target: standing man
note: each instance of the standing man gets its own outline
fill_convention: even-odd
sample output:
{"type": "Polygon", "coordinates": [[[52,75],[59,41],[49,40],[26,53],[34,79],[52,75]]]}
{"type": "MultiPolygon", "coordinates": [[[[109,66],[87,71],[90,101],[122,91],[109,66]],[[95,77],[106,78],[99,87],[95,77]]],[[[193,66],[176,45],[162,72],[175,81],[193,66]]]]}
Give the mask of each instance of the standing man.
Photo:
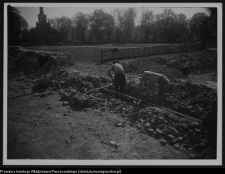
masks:
{"type": "Polygon", "coordinates": [[[181,70],[183,74],[187,77],[188,75],[189,65],[189,61],[188,63],[187,59],[184,59],[182,64],[181,64],[179,68],[180,68],[180,72],[181,70]]]}
{"type": "MultiPolygon", "coordinates": [[[[107,74],[111,79],[113,82],[114,88],[117,93],[120,86],[120,92],[123,93],[124,93],[124,89],[126,85],[126,79],[124,73],[123,67],[119,62],[118,60],[114,60],[112,66],[107,70],[107,74]],[[112,71],[114,74],[114,78],[113,80],[112,71]]],[[[115,96],[118,98],[118,95],[115,96]]]]}
{"type": "Polygon", "coordinates": [[[149,71],[144,71],[140,80],[141,80],[140,85],[143,89],[144,87],[144,81],[146,81],[146,80],[150,82],[150,84],[153,84],[153,94],[155,94],[155,83],[158,83],[159,85],[158,91],[157,94],[156,105],[162,106],[163,105],[163,101],[165,94],[165,93],[169,86],[170,82],[169,82],[168,78],[161,74],[149,71]]]}

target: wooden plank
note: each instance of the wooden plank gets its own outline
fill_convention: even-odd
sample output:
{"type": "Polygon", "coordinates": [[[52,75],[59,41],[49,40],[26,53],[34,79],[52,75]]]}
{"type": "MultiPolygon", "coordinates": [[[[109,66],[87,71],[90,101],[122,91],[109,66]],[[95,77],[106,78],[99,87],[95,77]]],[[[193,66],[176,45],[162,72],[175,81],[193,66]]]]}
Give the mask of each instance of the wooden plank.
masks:
{"type": "MultiPolygon", "coordinates": [[[[157,107],[161,109],[162,110],[164,110],[172,113],[176,115],[180,116],[184,118],[190,119],[194,121],[196,121],[202,123],[202,120],[188,116],[184,114],[179,113],[175,111],[170,110],[166,108],[153,104],[142,100],[140,100],[134,97],[123,94],[118,92],[118,96],[122,99],[126,99],[131,101],[135,101],[141,103],[151,106],[157,107]]],[[[103,91],[111,94],[116,95],[116,92],[112,90],[106,89],[102,89],[103,91]]]]}
{"type": "Polygon", "coordinates": [[[90,91],[87,92],[90,93],[98,90],[112,86],[112,84],[109,84],[111,85],[107,85],[99,88],[94,89],[90,91]]]}

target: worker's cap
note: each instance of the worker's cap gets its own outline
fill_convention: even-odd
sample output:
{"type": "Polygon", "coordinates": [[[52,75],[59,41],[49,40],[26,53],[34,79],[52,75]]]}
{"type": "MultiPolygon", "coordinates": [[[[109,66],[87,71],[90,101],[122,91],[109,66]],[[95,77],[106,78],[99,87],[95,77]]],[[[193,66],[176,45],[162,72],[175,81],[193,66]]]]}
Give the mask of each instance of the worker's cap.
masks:
{"type": "Polygon", "coordinates": [[[118,63],[120,62],[118,60],[114,60],[113,63],[113,64],[118,63]]]}

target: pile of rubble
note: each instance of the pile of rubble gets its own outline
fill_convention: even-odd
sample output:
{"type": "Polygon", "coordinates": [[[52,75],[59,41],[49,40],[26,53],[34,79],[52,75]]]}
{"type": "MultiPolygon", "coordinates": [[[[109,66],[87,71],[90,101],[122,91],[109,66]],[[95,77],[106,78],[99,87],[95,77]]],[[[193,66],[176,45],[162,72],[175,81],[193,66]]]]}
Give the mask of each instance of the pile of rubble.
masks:
{"type": "MultiPolygon", "coordinates": [[[[211,109],[212,103],[216,98],[218,92],[208,87],[203,85],[199,85],[186,82],[172,82],[173,89],[170,93],[166,93],[164,102],[164,106],[169,109],[200,119],[211,109]]],[[[41,77],[34,81],[33,91],[43,87],[48,88],[49,86],[51,90],[73,89],[80,93],[87,93],[92,90],[103,86],[111,83],[108,77],[102,76],[96,76],[84,74],[80,74],[77,70],[71,70],[64,68],[62,68],[57,71],[54,71],[46,75],[41,77]]],[[[156,99],[156,95],[153,95],[151,86],[145,89],[146,90],[141,90],[135,82],[129,81],[126,87],[126,94],[140,99],[146,101],[150,103],[155,103],[156,99]]],[[[157,90],[158,85],[155,89],[157,90]]]]}
{"type": "Polygon", "coordinates": [[[218,93],[214,90],[203,85],[199,85],[188,83],[181,83],[177,85],[175,85],[175,89],[173,93],[165,100],[166,102],[166,106],[170,108],[179,112],[188,114],[189,115],[197,118],[201,118],[211,109],[212,103],[216,98],[218,93]]]}
{"type": "Polygon", "coordinates": [[[91,90],[97,88],[106,84],[110,82],[110,81],[107,77],[103,76],[94,76],[87,74],[82,74],[75,69],[70,69],[61,67],[52,71],[50,71],[46,74],[39,76],[35,82],[35,85],[33,86],[33,90],[37,90],[40,88],[49,88],[53,90],[69,89],[70,88],[82,93],[86,93],[91,90]]]}
{"type": "Polygon", "coordinates": [[[201,152],[211,144],[208,139],[206,130],[202,126],[199,122],[193,121],[178,117],[171,113],[162,110],[156,107],[144,107],[137,113],[135,118],[131,117],[133,114],[135,107],[123,102],[114,101],[112,100],[109,106],[113,105],[115,108],[110,108],[114,114],[115,113],[124,117],[126,121],[120,125],[122,126],[127,124],[135,127],[141,131],[142,133],[146,133],[156,138],[156,139],[160,139],[162,145],[172,146],[177,149],[184,150],[188,150],[192,151],[201,152]],[[133,107],[134,109],[130,109],[133,107]]]}
{"type": "Polygon", "coordinates": [[[137,104],[131,103],[116,99],[112,96],[101,93],[96,93],[89,97],[88,95],[80,93],[74,90],[68,90],[63,92],[60,92],[61,98],[69,102],[63,103],[66,105],[70,105],[71,107],[78,106],[85,108],[93,108],[100,109],[103,111],[107,110],[124,118],[124,121],[120,123],[116,123],[114,127],[122,127],[127,125],[132,126],[139,130],[142,133],[146,133],[153,137],[160,140],[161,145],[171,146],[177,149],[186,151],[184,150],[194,151],[200,153],[205,149],[210,146],[210,142],[207,135],[207,132],[202,125],[201,122],[185,118],[179,117],[171,113],[156,107],[151,107],[146,105],[141,107],[137,113],[137,104]]]}
{"type": "MultiPolygon", "coordinates": [[[[200,119],[204,116],[204,114],[208,112],[211,108],[213,100],[215,100],[217,95],[217,93],[215,90],[204,85],[200,85],[194,84],[187,82],[172,82],[171,85],[173,89],[169,92],[167,91],[165,95],[164,105],[165,107],[178,112],[200,119]]],[[[127,83],[126,89],[126,93],[129,95],[134,96],[138,98],[146,101],[150,103],[155,103],[156,99],[156,95],[154,95],[152,91],[152,87],[150,86],[145,89],[140,91],[140,90],[139,86],[132,81],[127,83]]],[[[156,86],[156,90],[157,92],[158,85],[156,86]]]]}
{"type": "Polygon", "coordinates": [[[23,72],[24,74],[41,73],[45,73],[49,71],[49,70],[53,70],[60,67],[66,66],[70,66],[75,64],[75,59],[71,53],[67,52],[63,53],[49,52],[39,51],[27,50],[20,47],[9,47],[8,52],[8,71],[9,75],[13,74],[17,74],[19,72],[23,72]]]}
{"type": "Polygon", "coordinates": [[[129,63],[123,64],[123,65],[125,72],[134,72],[140,74],[144,71],[151,71],[159,73],[166,75],[169,79],[173,81],[173,80],[178,78],[182,78],[185,76],[179,70],[172,68],[167,67],[166,65],[164,66],[158,64],[147,58],[141,58],[143,59],[138,59],[133,61],[127,62],[129,63]]]}
{"type": "Polygon", "coordinates": [[[209,73],[217,71],[217,53],[212,52],[212,53],[205,51],[200,53],[199,52],[195,52],[181,53],[174,56],[170,57],[163,56],[155,57],[152,61],[161,65],[165,65],[170,68],[174,68],[176,69],[182,64],[184,59],[188,60],[190,65],[189,74],[209,73]]]}
{"type": "Polygon", "coordinates": [[[185,77],[179,69],[179,67],[184,61],[182,60],[187,59],[189,62],[190,66],[188,74],[210,73],[218,71],[217,70],[217,53],[201,52],[202,53],[196,52],[190,52],[188,53],[181,53],[171,57],[167,56],[159,56],[152,59],[144,58],[139,59],[125,63],[123,65],[126,72],[136,72],[141,74],[142,72],[147,70],[160,73],[165,75],[172,81],[177,78],[181,78],[185,77]]]}
{"type": "Polygon", "coordinates": [[[99,103],[102,103],[102,106],[105,101],[106,100],[95,97],[86,95],[84,93],[80,93],[77,91],[72,89],[72,90],[63,91],[59,91],[59,93],[61,96],[61,100],[65,101],[67,101],[62,104],[65,105],[70,105],[71,108],[73,108],[77,106],[84,108],[98,107],[99,103]]]}

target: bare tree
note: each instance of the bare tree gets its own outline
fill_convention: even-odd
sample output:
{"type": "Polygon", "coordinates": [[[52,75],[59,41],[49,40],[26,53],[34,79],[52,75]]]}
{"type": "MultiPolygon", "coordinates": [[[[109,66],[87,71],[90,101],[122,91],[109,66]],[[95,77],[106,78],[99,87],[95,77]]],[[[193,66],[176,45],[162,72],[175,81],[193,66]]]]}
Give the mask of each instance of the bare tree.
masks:
{"type": "Polygon", "coordinates": [[[135,21],[137,14],[136,8],[128,8],[130,9],[126,10],[123,16],[124,20],[123,19],[124,24],[124,28],[125,42],[127,43],[131,41],[132,39],[132,30],[134,29],[135,25],[135,21]]]}
{"type": "Polygon", "coordinates": [[[149,38],[151,34],[153,26],[153,22],[154,18],[153,11],[148,11],[148,10],[146,11],[142,11],[141,26],[140,25],[141,29],[141,30],[144,36],[146,44],[149,40],[149,38]]]}
{"type": "Polygon", "coordinates": [[[62,38],[63,41],[66,42],[67,42],[68,39],[71,34],[72,22],[70,18],[64,16],[59,18],[50,19],[50,25],[54,27],[59,33],[62,38]]]}
{"type": "Polygon", "coordinates": [[[104,11],[102,9],[100,10],[95,10],[91,16],[90,14],[90,25],[91,29],[97,40],[98,45],[100,43],[101,43],[104,26],[104,19],[105,19],[104,15],[104,11]]]}

